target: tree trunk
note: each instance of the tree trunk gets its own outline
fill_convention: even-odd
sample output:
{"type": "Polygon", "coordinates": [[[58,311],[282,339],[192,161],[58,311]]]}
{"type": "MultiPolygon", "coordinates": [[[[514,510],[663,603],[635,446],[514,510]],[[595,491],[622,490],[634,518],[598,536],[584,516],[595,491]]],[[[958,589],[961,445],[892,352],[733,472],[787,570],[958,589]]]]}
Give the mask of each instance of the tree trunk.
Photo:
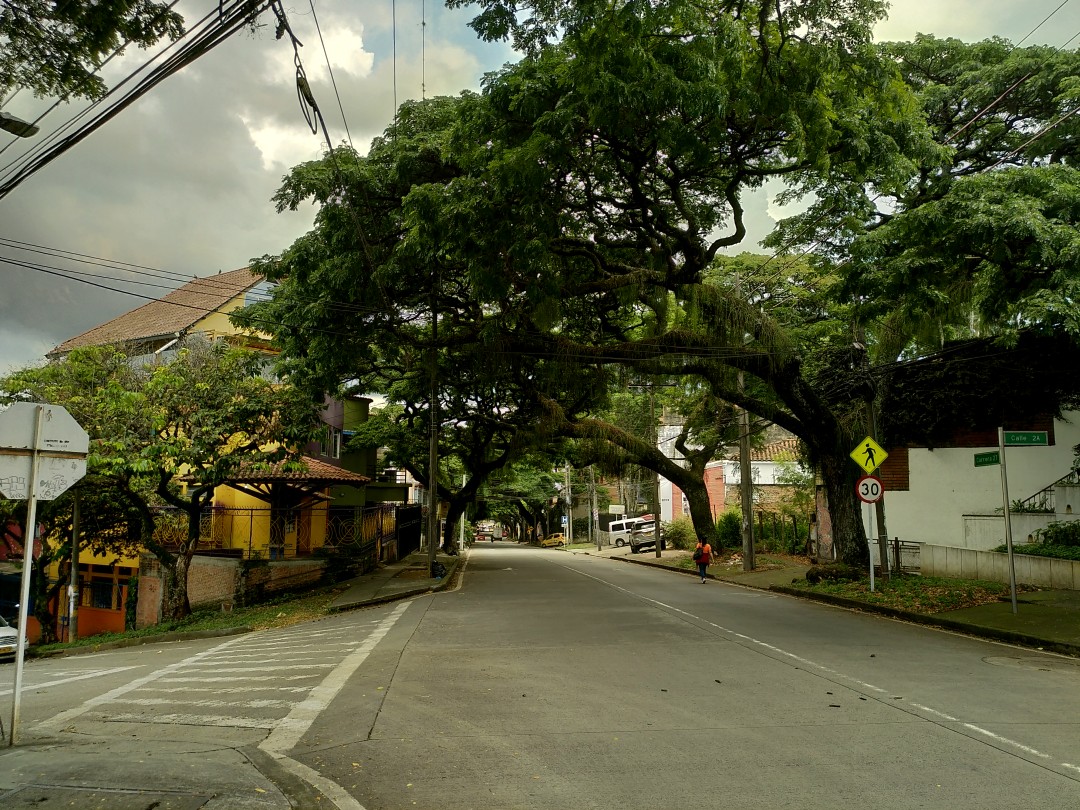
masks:
{"type": "Polygon", "coordinates": [[[693,478],[688,477],[686,481],[678,482],[678,486],[686,497],[690,510],[690,515],[698,539],[707,542],[714,548],[719,550],[719,542],[715,523],[712,517],[711,505],[707,489],[703,479],[693,478]]]}
{"type": "Polygon", "coordinates": [[[830,452],[820,452],[818,459],[822,469],[822,476],[831,519],[833,541],[839,561],[858,567],[866,567],[869,563],[869,552],[862,517],[855,490],[860,471],[845,452],[834,449],[830,452]]]}
{"type": "Polygon", "coordinates": [[[458,530],[457,526],[458,518],[463,516],[466,508],[466,500],[459,497],[451,497],[448,501],[448,509],[447,516],[443,530],[442,545],[442,551],[448,555],[454,555],[458,553],[455,535],[458,530]]]}
{"type": "Polygon", "coordinates": [[[171,571],[167,576],[163,566],[163,583],[164,593],[162,610],[164,619],[179,620],[191,614],[187,583],[191,562],[197,548],[200,537],[201,502],[195,498],[195,503],[185,510],[188,516],[188,529],[186,541],[174,558],[174,563],[171,571]]]}
{"type": "Polygon", "coordinates": [[[190,613],[190,606],[187,594],[187,578],[189,561],[185,554],[178,554],[173,557],[173,564],[167,568],[163,563],[161,570],[163,595],[162,600],[162,620],[173,620],[182,618],[190,613]]]}

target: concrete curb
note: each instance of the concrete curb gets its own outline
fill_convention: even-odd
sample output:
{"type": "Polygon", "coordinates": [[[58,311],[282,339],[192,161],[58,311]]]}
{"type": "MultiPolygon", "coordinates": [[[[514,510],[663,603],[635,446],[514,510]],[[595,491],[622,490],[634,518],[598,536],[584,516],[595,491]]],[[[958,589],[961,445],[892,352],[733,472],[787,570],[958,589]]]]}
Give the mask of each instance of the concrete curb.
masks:
{"type": "Polygon", "coordinates": [[[177,631],[115,640],[62,649],[39,652],[29,649],[26,658],[49,658],[99,652],[99,651],[194,639],[200,639],[224,637],[253,631],[250,626],[239,626],[237,627],[198,631],[177,631]]]}
{"type": "MultiPolygon", "coordinates": [[[[1080,645],[1055,641],[997,628],[975,625],[937,616],[915,613],[885,606],[879,606],[837,596],[810,592],[782,585],[762,586],[707,574],[708,578],[744,587],[770,591],[861,612],[871,613],[893,619],[947,630],[965,635],[1013,644],[1018,646],[1035,648],[1042,651],[1049,651],[1080,658],[1080,645]]],[[[610,557],[610,559],[696,576],[696,571],[681,569],[647,560],[632,559],[624,557],[610,557]]]]}
{"type": "MultiPolygon", "coordinates": [[[[629,563],[651,567],[671,571],[676,573],[698,577],[699,575],[696,570],[684,569],[644,559],[635,559],[619,556],[621,557],[609,557],[605,559],[617,560],[629,563]]],[[[729,581],[718,577],[708,572],[705,577],[718,581],[729,581]]]]}
{"type": "Polygon", "coordinates": [[[997,628],[980,626],[931,615],[915,613],[885,606],[880,606],[827,594],[812,593],[789,587],[773,585],[767,590],[861,612],[872,613],[899,620],[945,629],[963,634],[1059,653],[1080,658],[1080,645],[1049,640],[997,628]]]}
{"type": "MultiPolygon", "coordinates": [[[[459,567],[460,555],[451,559],[447,569],[447,574],[438,583],[414,588],[380,596],[376,596],[352,603],[332,606],[328,609],[328,613],[333,614],[392,602],[436,592],[442,591],[450,585],[459,567]]],[[[393,577],[387,579],[388,583],[393,577]]]]}

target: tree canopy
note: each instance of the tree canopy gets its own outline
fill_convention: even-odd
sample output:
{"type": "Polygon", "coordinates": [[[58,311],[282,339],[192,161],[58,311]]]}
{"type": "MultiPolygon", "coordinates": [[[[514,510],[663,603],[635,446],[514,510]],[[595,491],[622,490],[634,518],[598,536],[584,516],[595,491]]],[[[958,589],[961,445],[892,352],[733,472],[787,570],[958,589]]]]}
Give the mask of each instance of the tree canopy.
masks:
{"type": "MultiPolygon", "coordinates": [[[[868,404],[881,395],[886,364],[937,347],[948,329],[969,334],[974,313],[999,332],[1036,321],[1050,328],[1070,328],[1075,240],[1069,138],[1031,139],[1070,103],[1072,55],[1014,49],[997,41],[971,46],[921,36],[916,42],[873,45],[869,33],[883,6],[872,2],[709,3],[512,3],[483,1],[474,25],[485,38],[512,38],[526,57],[486,78],[483,93],[410,104],[365,158],[342,151],[294,170],[276,199],[283,209],[310,198],[322,204],[314,230],[264,267],[284,283],[269,318],[287,324],[276,336],[297,375],[325,383],[361,379],[379,365],[421,372],[424,353],[437,347],[441,372],[482,364],[489,389],[502,377],[520,383],[498,412],[504,421],[516,409],[554,435],[595,443],[673,477],[647,435],[628,433],[600,417],[622,372],[656,383],[696,385],[705,407],[740,406],[798,435],[823,476],[840,557],[860,563],[867,553],[848,451],[867,430],[868,404]],[[743,199],[772,178],[786,184],[785,199],[809,198],[811,207],[776,230],[773,257],[724,256],[746,238],[743,199]],[[981,85],[979,63],[999,60],[981,85]],[[429,312],[445,313],[436,337],[429,312]]],[[[467,411],[481,400],[475,387],[459,399],[467,411]]]]}
{"type": "Polygon", "coordinates": [[[187,570],[198,543],[200,511],[210,503],[215,488],[253,466],[292,460],[313,435],[317,423],[316,406],[300,390],[274,383],[264,375],[265,358],[246,350],[193,338],[180,347],[173,359],[143,368],[112,346],[77,349],[64,358],[41,367],[25,369],[0,380],[0,394],[7,400],[42,401],[64,406],[91,436],[87,480],[75,489],[99,487],[116,503],[113,527],[94,534],[97,542],[112,553],[130,553],[144,547],[160,560],[165,573],[164,615],[178,619],[190,612],[187,594],[187,570]],[[175,547],[154,536],[154,528],[160,506],[177,507],[187,518],[187,538],[175,547]]]}
{"type": "Polygon", "coordinates": [[[151,0],[99,0],[95,2],[19,0],[6,0],[0,7],[0,39],[5,45],[0,51],[0,99],[18,87],[27,87],[39,96],[94,99],[103,97],[108,88],[96,71],[110,55],[132,45],[147,47],[165,37],[176,40],[183,32],[183,18],[173,10],[174,3],[155,2],[151,0]]]}

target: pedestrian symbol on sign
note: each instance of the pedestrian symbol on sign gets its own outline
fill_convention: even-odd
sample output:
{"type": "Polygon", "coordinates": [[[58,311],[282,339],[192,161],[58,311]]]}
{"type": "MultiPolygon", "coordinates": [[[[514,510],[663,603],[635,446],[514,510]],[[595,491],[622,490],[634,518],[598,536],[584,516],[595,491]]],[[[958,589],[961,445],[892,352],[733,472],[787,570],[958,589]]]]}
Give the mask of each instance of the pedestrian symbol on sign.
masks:
{"type": "Polygon", "coordinates": [[[867,436],[849,455],[867,474],[871,473],[884,462],[889,454],[871,437],[867,436]]]}

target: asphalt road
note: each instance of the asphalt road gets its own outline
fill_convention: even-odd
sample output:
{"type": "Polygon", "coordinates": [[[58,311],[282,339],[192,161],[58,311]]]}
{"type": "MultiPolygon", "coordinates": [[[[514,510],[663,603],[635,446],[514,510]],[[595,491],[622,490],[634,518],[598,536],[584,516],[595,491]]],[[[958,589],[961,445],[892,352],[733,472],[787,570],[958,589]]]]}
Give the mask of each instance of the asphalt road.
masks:
{"type": "Polygon", "coordinates": [[[23,713],[33,735],[101,728],[219,756],[253,747],[344,809],[487,808],[1075,808],[1080,806],[1080,662],[762,592],[615,561],[495,542],[474,547],[457,588],[406,602],[371,608],[280,631],[38,662],[28,669],[23,713]]]}

